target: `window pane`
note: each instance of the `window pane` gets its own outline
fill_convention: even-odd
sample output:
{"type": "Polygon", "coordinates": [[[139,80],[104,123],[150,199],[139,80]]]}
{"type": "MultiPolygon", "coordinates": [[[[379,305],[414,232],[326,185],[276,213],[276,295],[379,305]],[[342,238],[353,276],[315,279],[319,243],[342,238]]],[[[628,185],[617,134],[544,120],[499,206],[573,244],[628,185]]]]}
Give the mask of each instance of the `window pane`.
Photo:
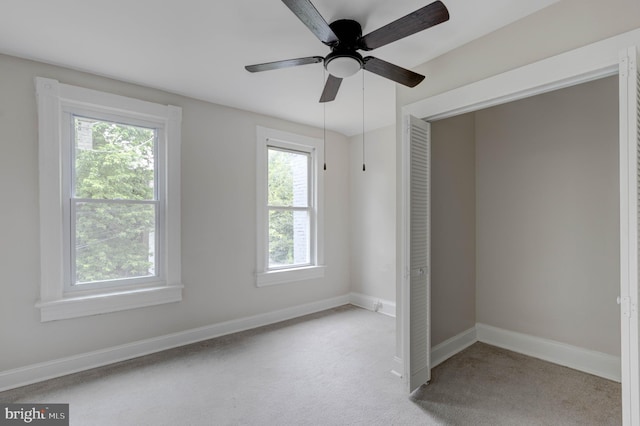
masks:
{"type": "Polygon", "coordinates": [[[75,198],[101,199],[154,200],[155,163],[154,154],[156,130],[75,116],[74,121],[75,167],[74,172],[75,198]]]}
{"type": "Polygon", "coordinates": [[[78,202],[76,206],[75,229],[75,268],[76,280],[74,284],[86,283],[96,281],[152,276],[156,274],[155,258],[156,236],[156,215],[155,204],[100,203],[78,202]]]}
{"type": "Polygon", "coordinates": [[[304,265],[310,263],[310,219],[308,211],[269,210],[269,268],[274,268],[297,265],[304,265]]]}
{"type": "Polygon", "coordinates": [[[272,206],[307,207],[309,202],[308,186],[309,182],[308,174],[309,170],[309,155],[304,153],[280,150],[268,148],[268,204],[272,206]]]}

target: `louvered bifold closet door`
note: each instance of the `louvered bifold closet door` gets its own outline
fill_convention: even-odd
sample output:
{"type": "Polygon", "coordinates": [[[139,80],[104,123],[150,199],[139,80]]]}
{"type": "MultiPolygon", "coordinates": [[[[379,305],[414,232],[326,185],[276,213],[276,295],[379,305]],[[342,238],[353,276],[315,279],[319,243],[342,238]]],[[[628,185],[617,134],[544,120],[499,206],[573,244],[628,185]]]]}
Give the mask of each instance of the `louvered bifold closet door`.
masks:
{"type": "Polygon", "coordinates": [[[409,287],[409,374],[408,383],[410,392],[430,380],[430,252],[430,124],[414,117],[410,117],[409,133],[410,153],[410,219],[409,268],[410,272],[409,287]]]}
{"type": "Polygon", "coordinates": [[[640,230],[638,226],[640,222],[640,78],[638,72],[638,60],[636,48],[632,47],[620,53],[619,83],[620,87],[620,179],[621,205],[628,208],[621,208],[620,226],[621,287],[620,299],[621,305],[621,323],[622,343],[621,360],[623,425],[640,425],[640,327],[638,311],[640,267],[640,230]]]}

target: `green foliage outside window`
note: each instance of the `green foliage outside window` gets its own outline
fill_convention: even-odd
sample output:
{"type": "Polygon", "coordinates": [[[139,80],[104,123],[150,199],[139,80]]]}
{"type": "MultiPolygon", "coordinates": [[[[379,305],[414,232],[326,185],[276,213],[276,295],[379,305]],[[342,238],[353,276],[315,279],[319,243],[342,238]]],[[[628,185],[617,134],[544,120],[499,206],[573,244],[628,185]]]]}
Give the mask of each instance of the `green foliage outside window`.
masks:
{"type": "Polygon", "coordinates": [[[308,264],[309,260],[309,211],[309,162],[310,158],[309,153],[268,148],[268,193],[269,215],[269,267],[273,267],[308,264]]]}
{"type": "Polygon", "coordinates": [[[75,264],[76,283],[82,283],[154,275],[155,231],[156,211],[153,203],[124,203],[116,200],[154,201],[154,180],[155,167],[154,160],[155,130],[151,129],[77,117],[74,121],[75,131],[75,199],[76,218],[75,225],[75,264]]]}
{"type": "MultiPolygon", "coordinates": [[[[278,150],[268,149],[268,202],[270,206],[293,206],[293,186],[292,157],[288,153],[278,150]]],[[[269,210],[269,266],[288,265],[293,264],[293,215],[291,211],[269,210]]]]}

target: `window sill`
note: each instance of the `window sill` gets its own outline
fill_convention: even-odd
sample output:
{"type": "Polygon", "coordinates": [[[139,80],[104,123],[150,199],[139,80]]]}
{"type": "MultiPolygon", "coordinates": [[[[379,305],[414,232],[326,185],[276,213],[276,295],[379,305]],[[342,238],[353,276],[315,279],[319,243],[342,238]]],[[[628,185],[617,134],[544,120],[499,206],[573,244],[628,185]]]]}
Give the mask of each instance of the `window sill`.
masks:
{"type": "Polygon", "coordinates": [[[265,272],[256,274],[256,283],[257,287],[262,287],[293,282],[320,278],[324,277],[324,272],[327,266],[308,266],[310,267],[305,267],[290,269],[265,272]]]}
{"type": "Polygon", "coordinates": [[[120,311],[182,301],[182,285],[172,285],[121,292],[107,293],[97,295],[73,297],[66,297],[62,299],[45,302],[37,302],[35,306],[41,310],[41,322],[43,322],[87,316],[120,311]]]}

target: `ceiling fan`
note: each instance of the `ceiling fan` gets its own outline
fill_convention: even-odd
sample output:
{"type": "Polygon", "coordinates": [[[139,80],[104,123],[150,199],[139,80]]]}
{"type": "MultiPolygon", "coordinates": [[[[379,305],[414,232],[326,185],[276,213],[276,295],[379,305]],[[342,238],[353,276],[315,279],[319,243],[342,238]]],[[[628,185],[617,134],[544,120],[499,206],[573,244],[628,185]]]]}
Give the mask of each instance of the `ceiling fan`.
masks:
{"type": "Polygon", "coordinates": [[[441,1],[436,1],[372,32],[363,36],[360,24],[354,20],[341,19],[328,24],[309,0],[282,0],[285,5],[307,26],[320,41],[331,48],[331,52],[325,57],[315,56],[251,65],[245,67],[250,73],[323,62],[325,69],[330,73],[319,102],[333,101],[337,95],[342,79],[350,76],[363,69],[409,87],[414,87],[423,80],[424,76],[372,56],[363,57],[357,50],[370,51],[449,20],[448,10],[441,1]]]}

